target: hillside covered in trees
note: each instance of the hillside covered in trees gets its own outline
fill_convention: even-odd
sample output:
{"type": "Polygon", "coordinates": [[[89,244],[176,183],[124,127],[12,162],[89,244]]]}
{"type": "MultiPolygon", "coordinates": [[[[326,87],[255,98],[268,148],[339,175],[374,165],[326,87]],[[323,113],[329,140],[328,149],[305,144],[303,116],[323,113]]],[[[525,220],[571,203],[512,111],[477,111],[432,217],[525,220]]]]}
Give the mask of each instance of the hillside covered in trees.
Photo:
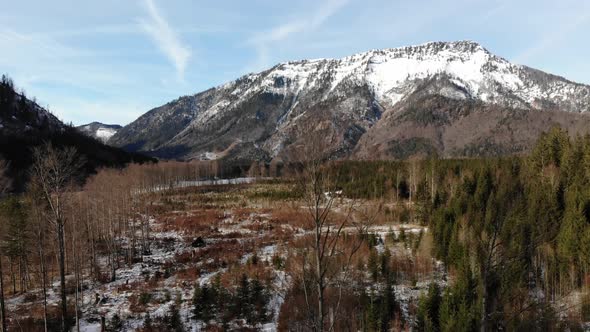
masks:
{"type": "Polygon", "coordinates": [[[71,125],[63,123],[47,110],[39,106],[34,99],[28,99],[24,92],[18,92],[11,79],[4,74],[0,83],[0,157],[10,162],[9,176],[13,179],[13,189],[19,191],[23,190],[28,178],[27,171],[32,163],[32,149],[50,141],[54,146],[62,148],[69,147],[75,147],[81,156],[85,158],[84,171],[79,175],[86,176],[101,167],[122,167],[129,162],[142,162],[153,161],[153,159],[134,153],[129,153],[120,149],[108,146],[97,140],[84,135],[71,125]]]}

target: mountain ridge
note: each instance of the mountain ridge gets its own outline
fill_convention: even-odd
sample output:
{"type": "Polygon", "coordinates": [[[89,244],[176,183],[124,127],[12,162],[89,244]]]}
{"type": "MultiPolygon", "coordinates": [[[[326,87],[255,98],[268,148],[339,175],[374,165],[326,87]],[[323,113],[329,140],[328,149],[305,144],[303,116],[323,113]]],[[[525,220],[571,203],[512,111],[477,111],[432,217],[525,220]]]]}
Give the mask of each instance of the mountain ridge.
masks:
{"type": "MultiPolygon", "coordinates": [[[[513,64],[473,41],[432,42],[419,45],[380,50],[373,50],[338,59],[320,59],[283,62],[259,73],[251,73],[234,80],[191,96],[184,96],[151,110],[121,130],[111,138],[111,144],[133,151],[139,151],[163,158],[190,159],[206,159],[233,156],[239,159],[257,159],[268,160],[283,156],[294,145],[303,144],[309,131],[302,127],[312,128],[323,120],[330,132],[335,157],[350,157],[359,139],[379,122],[383,114],[400,107],[409,96],[416,94],[439,95],[451,100],[468,102],[474,100],[508,109],[579,113],[586,113],[590,108],[590,86],[570,81],[560,76],[546,73],[526,66],[513,64]]],[[[446,151],[438,151],[442,156],[446,151]]]]}

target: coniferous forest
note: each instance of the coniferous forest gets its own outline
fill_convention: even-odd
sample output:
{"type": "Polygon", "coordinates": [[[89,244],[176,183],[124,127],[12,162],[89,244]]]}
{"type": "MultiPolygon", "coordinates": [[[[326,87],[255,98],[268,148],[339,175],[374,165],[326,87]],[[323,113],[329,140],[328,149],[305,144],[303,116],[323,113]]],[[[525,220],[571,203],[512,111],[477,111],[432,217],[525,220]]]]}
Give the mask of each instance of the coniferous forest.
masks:
{"type": "Polygon", "coordinates": [[[562,320],[565,312],[575,308],[580,316],[573,320],[587,321],[590,317],[590,298],[587,292],[590,255],[590,136],[570,138],[566,132],[558,127],[541,136],[530,155],[520,157],[456,160],[416,160],[404,162],[345,163],[337,167],[338,178],[348,195],[359,197],[401,196],[412,205],[402,218],[427,225],[433,237],[432,255],[444,263],[451,281],[446,288],[433,283],[420,299],[417,312],[416,328],[420,330],[437,331],[550,329],[581,328],[578,324],[562,320]],[[354,182],[355,177],[363,180],[354,182]]]}

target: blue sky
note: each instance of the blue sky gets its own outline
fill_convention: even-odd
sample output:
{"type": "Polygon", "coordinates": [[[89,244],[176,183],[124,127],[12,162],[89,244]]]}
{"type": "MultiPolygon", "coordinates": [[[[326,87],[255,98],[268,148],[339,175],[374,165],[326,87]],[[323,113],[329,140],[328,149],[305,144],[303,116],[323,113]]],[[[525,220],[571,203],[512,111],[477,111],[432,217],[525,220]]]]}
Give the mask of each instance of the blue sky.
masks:
{"type": "Polygon", "coordinates": [[[398,47],[431,41],[472,40],[479,42],[491,51],[514,62],[524,64],[580,82],[590,84],[590,0],[420,0],[410,1],[382,0],[254,0],[250,1],[126,0],[79,1],[73,0],[20,0],[4,3],[0,12],[0,71],[11,75],[16,84],[65,121],[80,124],[92,121],[127,124],[152,108],[183,95],[193,94],[236,78],[246,73],[259,71],[280,62],[308,58],[342,57],[371,49],[398,47]]]}

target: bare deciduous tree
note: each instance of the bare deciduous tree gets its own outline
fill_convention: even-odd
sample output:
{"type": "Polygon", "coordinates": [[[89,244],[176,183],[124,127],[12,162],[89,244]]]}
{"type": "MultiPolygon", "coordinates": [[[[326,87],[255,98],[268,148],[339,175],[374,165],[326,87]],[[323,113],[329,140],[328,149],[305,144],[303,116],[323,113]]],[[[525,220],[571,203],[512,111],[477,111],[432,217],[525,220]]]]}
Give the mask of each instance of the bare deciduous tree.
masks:
{"type": "Polygon", "coordinates": [[[359,221],[355,217],[356,203],[352,200],[346,200],[337,198],[341,193],[336,186],[334,179],[329,173],[329,165],[326,161],[325,156],[329,155],[329,144],[330,137],[319,131],[313,134],[311,141],[298,152],[298,161],[302,165],[299,177],[299,187],[303,192],[303,197],[308,221],[312,227],[312,242],[310,246],[311,250],[306,249],[302,256],[301,280],[310,319],[310,329],[320,332],[334,330],[335,322],[334,318],[339,312],[342,295],[342,290],[349,278],[349,269],[353,257],[363,243],[361,235],[366,233],[371,218],[362,217],[359,221]],[[334,290],[337,295],[335,299],[329,303],[326,294],[328,289],[334,290]],[[343,242],[343,235],[348,232],[353,232],[356,236],[349,237],[343,242]],[[337,202],[339,213],[334,212],[337,202]]]}
{"type": "Polygon", "coordinates": [[[33,149],[33,163],[31,171],[32,181],[39,187],[48,209],[47,219],[52,225],[56,232],[59,256],[59,260],[61,307],[62,316],[61,325],[63,331],[67,330],[66,324],[67,320],[67,307],[65,271],[65,234],[64,230],[66,219],[64,199],[72,184],[73,180],[82,166],[82,162],[77,153],[75,148],[56,149],[49,143],[41,147],[33,149]]]}
{"type": "Polygon", "coordinates": [[[39,259],[39,270],[43,299],[43,307],[44,331],[48,331],[48,312],[47,299],[48,295],[47,288],[47,263],[46,259],[47,253],[47,236],[48,228],[45,217],[45,204],[43,199],[43,195],[38,187],[33,183],[31,183],[28,188],[27,197],[31,210],[29,214],[35,234],[36,245],[36,249],[39,259]]]}

